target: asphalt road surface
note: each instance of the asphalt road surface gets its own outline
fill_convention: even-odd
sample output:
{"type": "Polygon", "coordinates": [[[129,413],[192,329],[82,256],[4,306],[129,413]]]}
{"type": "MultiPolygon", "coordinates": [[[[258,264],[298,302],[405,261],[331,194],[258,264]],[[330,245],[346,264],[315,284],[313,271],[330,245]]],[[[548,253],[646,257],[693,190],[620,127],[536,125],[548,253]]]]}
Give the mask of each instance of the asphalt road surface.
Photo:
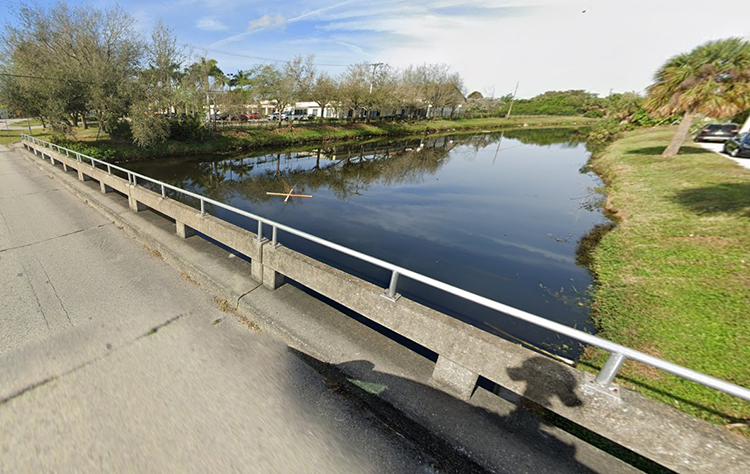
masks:
{"type": "Polygon", "coordinates": [[[231,314],[222,312],[214,300],[161,261],[158,255],[143,246],[13,152],[0,148],[0,403],[0,472],[339,472],[433,472],[431,461],[420,450],[354,407],[281,342],[251,329],[231,314]]]}

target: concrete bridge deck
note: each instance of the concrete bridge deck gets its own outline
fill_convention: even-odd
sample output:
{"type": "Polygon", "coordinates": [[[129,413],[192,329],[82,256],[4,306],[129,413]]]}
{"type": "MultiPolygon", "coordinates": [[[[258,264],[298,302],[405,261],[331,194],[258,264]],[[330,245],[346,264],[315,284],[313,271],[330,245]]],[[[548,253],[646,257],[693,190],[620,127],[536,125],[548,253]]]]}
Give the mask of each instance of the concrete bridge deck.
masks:
{"type": "MultiPolygon", "coordinates": [[[[149,392],[151,383],[167,380],[169,371],[180,375],[165,393],[200,413],[200,409],[189,404],[193,397],[204,400],[203,390],[212,395],[221,383],[192,384],[192,376],[201,379],[230,352],[232,357],[244,357],[226,377],[243,380],[246,365],[268,366],[268,370],[258,369],[253,378],[290,381],[289,373],[297,372],[282,363],[290,354],[281,345],[256,358],[244,339],[258,337],[246,328],[250,321],[279,336],[300,351],[291,366],[303,360],[318,371],[311,376],[328,380],[327,390],[347,396],[332,400],[361,415],[353,431],[372,429],[385,425],[386,432],[405,441],[384,457],[399,460],[388,469],[372,460],[357,461],[355,472],[431,470],[466,472],[482,468],[496,472],[632,472],[633,468],[585,442],[547,424],[521,407],[517,394],[503,393],[504,399],[477,388],[468,404],[431,387],[430,379],[434,361],[418,355],[288,284],[270,292],[250,278],[250,264],[200,239],[181,239],[175,235],[175,224],[149,211],[132,213],[133,202],[115,193],[101,194],[105,186],[94,181],[80,182],[77,176],[27,154],[27,158],[53,179],[49,180],[21,158],[20,153],[2,153],[0,164],[0,193],[3,215],[23,238],[9,243],[0,236],[0,259],[4,253],[47,244],[50,259],[55,254],[66,255],[71,264],[45,265],[37,288],[55,287],[39,300],[52,302],[34,331],[15,330],[28,341],[22,348],[12,342],[0,365],[15,369],[0,371],[0,420],[5,419],[4,407],[18,400],[31,400],[23,410],[30,411],[40,402],[33,398],[42,390],[53,389],[58,382],[107,362],[114,343],[103,339],[120,341],[132,354],[139,371],[129,376],[121,397],[112,409],[118,422],[138,423],[142,412],[175,438],[183,437],[180,423],[195,430],[185,413],[160,418],[163,402],[127,394],[128,390],[149,392]],[[222,306],[239,306],[243,314],[218,313],[208,298],[207,316],[172,340],[174,345],[197,339],[217,356],[211,361],[192,362],[192,350],[159,349],[156,355],[141,361],[136,349],[196,319],[180,308],[196,308],[195,303],[182,295],[192,291],[202,294],[191,282],[230,301],[222,306]],[[87,236],[93,232],[124,234],[118,227],[137,236],[129,250],[87,236]],[[67,341],[50,346],[41,325],[62,328],[55,338],[67,341]],[[152,367],[164,377],[154,380],[146,374],[152,363],[164,364],[171,356],[180,360],[169,367],[152,367]],[[70,311],[71,306],[88,304],[101,309],[86,323],[86,309],[70,311]],[[65,187],[109,217],[99,222],[102,216],[65,192],[65,187]],[[106,337],[98,338],[84,332],[98,320],[106,337]],[[88,238],[84,246],[61,245],[66,238],[81,239],[88,238]],[[72,225],[64,219],[79,214],[92,220],[72,225]],[[207,338],[206,332],[228,331],[225,340],[207,338]],[[174,287],[161,283],[162,271],[180,284],[174,287]],[[160,261],[160,257],[183,272],[183,278],[160,261]],[[108,292],[102,288],[112,272],[115,276],[108,292]],[[131,329],[124,328],[123,321],[142,321],[131,329]],[[196,386],[198,394],[185,395],[188,386],[196,386]],[[37,223],[38,230],[26,231],[30,220],[37,223]],[[26,202],[26,196],[45,199],[36,203],[26,202]],[[201,370],[180,370],[195,363],[201,370]],[[35,185],[21,184],[25,178],[37,181],[35,185]],[[60,276],[48,267],[68,272],[60,276]]],[[[545,363],[532,360],[529,366],[510,367],[507,374],[527,387],[526,393],[543,405],[581,406],[575,381],[553,367],[546,373],[557,373],[557,384],[534,384],[532,372],[545,363]]],[[[252,417],[274,392],[262,390],[250,392],[235,408],[252,417]]],[[[101,371],[89,378],[102,405],[108,400],[96,387],[101,382],[109,388],[119,383],[111,371],[101,371]]],[[[695,459],[701,455],[684,448],[696,442],[675,441],[669,459],[695,459]]],[[[203,421],[217,431],[236,424],[228,415],[203,421]]],[[[68,420],[53,417],[42,425],[63,431],[68,420]]],[[[742,464],[728,457],[725,472],[742,472],[742,464]]],[[[116,460],[130,461],[138,447],[137,441],[116,460]]],[[[249,424],[248,437],[253,440],[267,429],[249,424]]],[[[184,455],[204,461],[208,454],[198,449],[184,455]]],[[[386,449],[392,440],[385,436],[372,450],[386,449]]],[[[350,430],[330,434],[352,443],[350,430]]],[[[81,420],[80,435],[85,436],[93,425],[81,420]]],[[[23,293],[10,290],[2,294],[3,302],[23,293]]],[[[88,412],[85,397],[76,401],[78,411],[88,412]]],[[[278,443],[277,455],[283,457],[290,444],[278,443]]],[[[28,442],[34,441],[36,424],[29,423],[28,442]]],[[[320,465],[311,471],[335,472],[335,467],[320,465]]],[[[109,409],[100,407],[96,418],[106,418],[109,409]]],[[[260,470],[286,470],[284,463],[260,470]]],[[[357,444],[352,450],[365,455],[368,450],[357,444]]],[[[700,462],[684,472],[701,472],[700,462]]],[[[294,418],[283,423],[287,430],[297,422],[294,418]]],[[[325,399],[325,393],[315,393],[310,400],[325,399]]],[[[24,311],[33,320],[34,304],[24,311]]],[[[163,456],[154,450],[141,457],[163,456]]],[[[217,454],[233,461],[228,451],[217,454]]],[[[122,465],[116,462],[106,465],[115,469],[122,465]]],[[[237,449],[249,449],[249,445],[240,443],[237,449]]],[[[185,440],[195,445],[197,436],[185,440]]],[[[672,425],[676,434],[683,427],[672,425]]],[[[23,415],[12,422],[23,423],[23,415]]],[[[28,255],[17,260],[31,261],[28,255]]]]}
{"type": "Polygon", "coordinates": [[[378,423],[335,392],[327,380],[275,338],[252,329],[230,313],[222,312],[212,297],[170,268],[153,252],[13,152],[0,150],[0,447],[0,472],[431,472],[432,457],[378,423]]]}

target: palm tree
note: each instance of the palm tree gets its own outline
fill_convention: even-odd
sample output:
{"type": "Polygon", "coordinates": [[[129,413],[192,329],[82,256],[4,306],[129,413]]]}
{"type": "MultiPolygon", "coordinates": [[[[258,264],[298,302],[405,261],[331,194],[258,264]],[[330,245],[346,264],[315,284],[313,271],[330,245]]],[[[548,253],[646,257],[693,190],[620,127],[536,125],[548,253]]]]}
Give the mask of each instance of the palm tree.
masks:
{"type": "Polygon", "coordinates": [[[224,84],[226,79],[223,73],[217,64],[217,61],[213,59],[208,59],[204,57],[200,57],[198,61],[189,66],[194,72],[198,79],[205,95],[209,116],[209,120],[213,114],[212,126],[213,130],[216,131],[216,114],[217,114],[215,97],[213,100],[214,109],[211,115],[211,78],[214,78],[214,82],[224,84]]]}
{"type": "Polygon", "coordinates": [[[682,120],[670,144],[661,155],[665,157],[671,157],[677,154],[685,139],[696,113],[720,117],[736,114],[750,106],[750,42],[740,38],[729,38],[723,40],[711,41],[697,47],[689,53],[680,54],[669,59],[656,73],[654,83],[648,89],[648,97],[645,103],[646,108],[660,116],[683,115],[682,120]]]}

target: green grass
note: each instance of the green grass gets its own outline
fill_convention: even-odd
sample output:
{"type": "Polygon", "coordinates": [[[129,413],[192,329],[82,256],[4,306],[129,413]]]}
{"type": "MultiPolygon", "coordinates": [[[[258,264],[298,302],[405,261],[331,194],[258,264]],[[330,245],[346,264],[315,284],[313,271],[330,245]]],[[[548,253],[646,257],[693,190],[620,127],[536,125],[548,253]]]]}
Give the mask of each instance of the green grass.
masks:
{"type": "MultiPolygon", "coordinates": [[[[27,130],[0,130],[0,144],[7,145],[11,143],[17,142],[21,140],[21,134],[28,133],[27,130]]],[[[33,129],[34,136],[35,136],[41,139],[49,140],[51,134],[48,129],[33,129]]]]}
{"type": "MultiPolygon", "coordinates": [[[[676,158],[659,157],[674,132],[674,128],[661,128],[629,133],[592,160],[592,166],[607,183],[607,207],[618,221],[618,226],[604,237],[594,252],[592,268],[598,281],[593,303],[593,315],[601,336],[684,366],[750,388],[750,207],[750,172],[727,159],[687,142],[676,158]]],[[[750,403],[635,362],[627,362],[621,373],[620,381],[650,397],[669,403],[683,411],[718,424],[735,425],[734,429],[749,436],[750,403]]],[[[600,368],[606,356],[597,350],[588,353],[583,362],[600,368]]]]}
{"type": "Polygon", "coordinates": [[[394,136],[403,136],[419,134],[439,134],[530,127],[583,126],[595,123],[596,119],[577,117],[539,117],[492,118],[445,120],[425,120],[413,122],[379,122],[329,125],[307,124],[303,126],[272,128],[220,130],[204,143],[168,141],[150,149],[139,148],[127,140],[117,139],[101,134],[97,139],[95,126],[88,130],[76,129],[72,142],[67,142],[70,147],[99,158],[114,157],[118,161],[144,160],[158,157],[206,154],[233,153],[271,147],[277,148],[294,147],[306,144],[336,142],[394,136]]]}

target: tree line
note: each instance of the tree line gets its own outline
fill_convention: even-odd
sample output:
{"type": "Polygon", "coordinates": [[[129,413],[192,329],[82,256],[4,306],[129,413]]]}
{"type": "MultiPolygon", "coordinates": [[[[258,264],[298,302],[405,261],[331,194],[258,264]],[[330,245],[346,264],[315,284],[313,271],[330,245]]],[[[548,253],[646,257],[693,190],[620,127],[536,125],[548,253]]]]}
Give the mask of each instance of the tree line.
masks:
{"type": "Polygon", "coordinates": [[[133,18],[118,7],[99,9],[59,3],[52,7],[22,6],[18,11],[16,24],[8,25],[2,41],[2,61],[0,65],[0,96],[8,108],[27,116],[38,117],[55,132],[67,132],[80,123],[87,128],[90,117],[97,122],[100,130],[113,135],[129,135],[139,146],[152,146],[169,138],[198,140],[208,137],[203,118],[210,118],[215,131],[217,114],[242,114],[248,112],[248,105],[268,101],[280,112],[300,101],[312,101],[320,106],[324,117],[326,108],[333,107],[353,120],[370,118],[388,112],[414,117],[429,115],[430,111],[451,112],[464,100],[462,77],[444,64],[426,64],[397,69],[385,64],[360,63],[351,65],[341,75],[333,76],[316,68],[313,56],[298,56],[284,63],[259,64],[232,74],[222,72],[216,60],[182,47],[170,27],[159,20],[150,37],[145,39],[135,32],[133,18]]]}

